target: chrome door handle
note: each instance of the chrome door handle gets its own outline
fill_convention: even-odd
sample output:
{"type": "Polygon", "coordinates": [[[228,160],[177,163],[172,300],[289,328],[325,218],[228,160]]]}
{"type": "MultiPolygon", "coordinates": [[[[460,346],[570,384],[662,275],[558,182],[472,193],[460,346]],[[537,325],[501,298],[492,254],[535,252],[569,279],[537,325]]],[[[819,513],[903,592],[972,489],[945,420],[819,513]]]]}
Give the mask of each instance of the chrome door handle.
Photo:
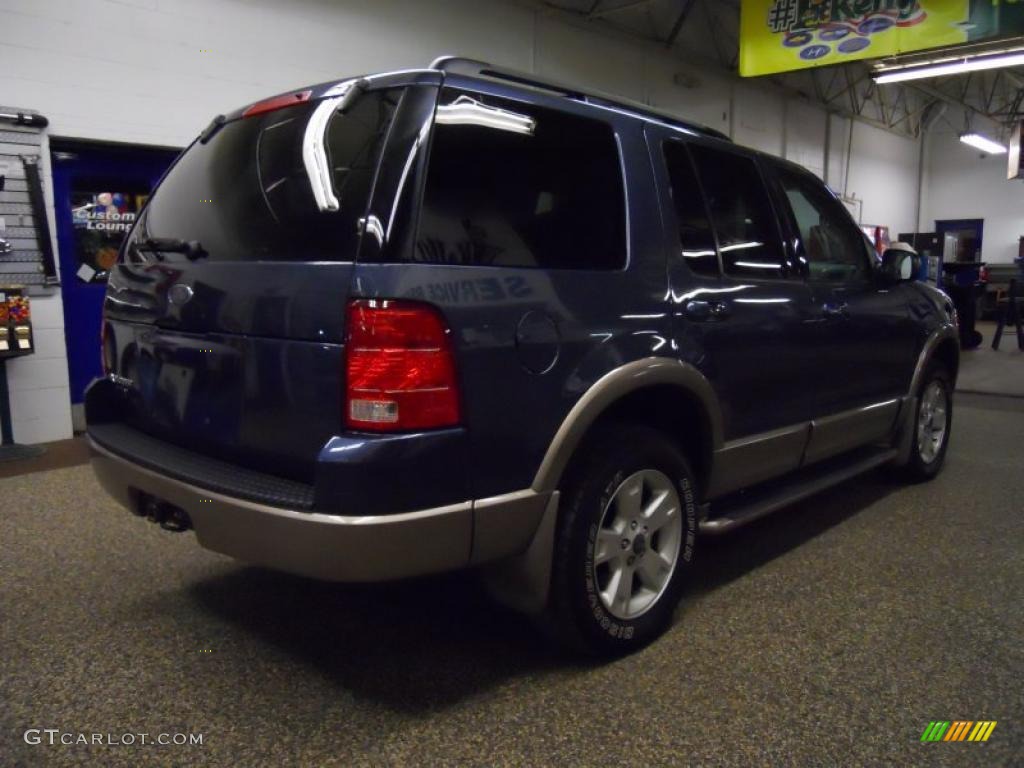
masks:
{"type": "Polygon", "coordinates": [[[719,320],[727,317],[730,313],[730,309],[727,303],[719,301],[691,300],[684,305],[684,313],[688,319],[699,322],[719,320]]]}
{"type": "Polygon", "coordinates": [[[845,318],[849,317],[848,304],[844,302],[839,304],[827,303],[822,306],[823,314],[829,317],[836,318],[845,318]]]}
{"type": "Polygon", "coordinates": [[[721,301],[711,303],[710,312],[712,318],[717,319],[722,319],[728,316],[731,312],[728,303],[721,301]]]}

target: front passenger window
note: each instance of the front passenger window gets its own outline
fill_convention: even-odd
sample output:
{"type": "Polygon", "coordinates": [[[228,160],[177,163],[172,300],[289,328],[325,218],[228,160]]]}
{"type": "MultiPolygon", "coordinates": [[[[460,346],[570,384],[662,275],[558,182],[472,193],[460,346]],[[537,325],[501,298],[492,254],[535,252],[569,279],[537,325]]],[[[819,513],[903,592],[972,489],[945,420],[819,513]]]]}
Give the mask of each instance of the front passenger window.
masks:
{"type": "Polygon", "coordinates": [[[800,238],[802,256],[807,260],[810,279],[829,282],[855,282],[868,277],[863,234],[853,225],[842,206],[821,183],[814,179],[780,167],[776,173],[782,189],[789,203],[800,238]]]}

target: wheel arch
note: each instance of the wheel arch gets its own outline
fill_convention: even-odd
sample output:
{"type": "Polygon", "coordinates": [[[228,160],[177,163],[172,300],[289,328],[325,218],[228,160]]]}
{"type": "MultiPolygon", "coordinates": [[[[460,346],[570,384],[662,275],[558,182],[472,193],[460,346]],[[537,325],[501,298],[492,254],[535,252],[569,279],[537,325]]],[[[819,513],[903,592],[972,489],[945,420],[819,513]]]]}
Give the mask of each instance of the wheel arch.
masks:
{"type": "Polygon", "coordinates": [[[664,430],[683,447],[694,466],[701,487],[707,487],[714,453],[723,443],[721,414],[717,397],[706,377],[694,366],[676,359],[651,357],[629,363],[606,374],[591,386],[575,404],[563,421],[550,444],[532,485],[536,492],[551,492],[557,490],[566,469],[577,450],[597,424],[611,418],[628,419],[664,430]]]}
{"type": "Polygon", "coordinates": [[[954,325],[944,325],[931,333],[925,342],[919,354],[909,390],[909,397],[915,397],[919,388],[927,366],[934,360],[938,360],[946,367],[951,379],[951,383],[955,386],[958,373],[960,356],[959,336],[954,325]]]}
{"type": "Polygon", "coordinates": [[[958,340],[946,337],[937,344],[931,359],[939,361],[944,365],[951,378],[952,382],[955,384],[958,372],[959,364],[959,344],[958,340]]]}

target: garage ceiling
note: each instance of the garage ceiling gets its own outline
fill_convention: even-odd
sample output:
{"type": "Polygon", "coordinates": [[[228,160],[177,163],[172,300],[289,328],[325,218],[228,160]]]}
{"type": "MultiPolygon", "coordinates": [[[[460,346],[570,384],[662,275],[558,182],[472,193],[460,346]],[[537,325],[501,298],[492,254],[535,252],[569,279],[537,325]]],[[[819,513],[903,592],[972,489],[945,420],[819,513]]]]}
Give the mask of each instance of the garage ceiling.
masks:
{"type": "MultiPolygon", "coordinates": [[[[952,126],[967,129],[975,118],[986,118],[1006,127],[1024,120],[1024,67],[1019,67],[917,81],[905,84],[877,86],[870,78],[870,62],[853,62],[843,65],[762,78],[819,103],[836,112],[861,119],[902,134],[918,136],[923,118],[941,104],[962,107],[965,125],[952,126]]],[[[739,16],[739,0],[539,0],[535,5],[572,16],[579,22],[596,25],[660,44],[697,63],[710,64],[737,75],[739,16]]]]}

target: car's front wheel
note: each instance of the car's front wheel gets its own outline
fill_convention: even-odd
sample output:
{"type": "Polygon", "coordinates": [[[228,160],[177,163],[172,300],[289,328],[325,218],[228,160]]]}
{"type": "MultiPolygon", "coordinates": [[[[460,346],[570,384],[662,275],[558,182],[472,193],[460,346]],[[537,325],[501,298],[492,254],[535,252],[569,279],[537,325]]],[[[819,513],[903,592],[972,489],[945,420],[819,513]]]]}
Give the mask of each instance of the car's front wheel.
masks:
{"type": "Polygon", "coordinates": [[[949,375],[944,367],[934,362],[926,371],[919,391],[910,459],[906,467],[907,473],[912,480],[929,480],[939,473],[945,458],[952,427],[952,414],[953,410],[952,387],[949,375]]]}
{"type": "Polygon", "coordinates": [[[564,643],[595,655],[618,655],[637,649],[656,637],[669,624],[695,553],[697,520],[696,479],[684,453],[661,432],[641,425],[618,423],[601,425],[571,469],[563,489],[551,584],[551,597],[546,621],[564,643]]]}

